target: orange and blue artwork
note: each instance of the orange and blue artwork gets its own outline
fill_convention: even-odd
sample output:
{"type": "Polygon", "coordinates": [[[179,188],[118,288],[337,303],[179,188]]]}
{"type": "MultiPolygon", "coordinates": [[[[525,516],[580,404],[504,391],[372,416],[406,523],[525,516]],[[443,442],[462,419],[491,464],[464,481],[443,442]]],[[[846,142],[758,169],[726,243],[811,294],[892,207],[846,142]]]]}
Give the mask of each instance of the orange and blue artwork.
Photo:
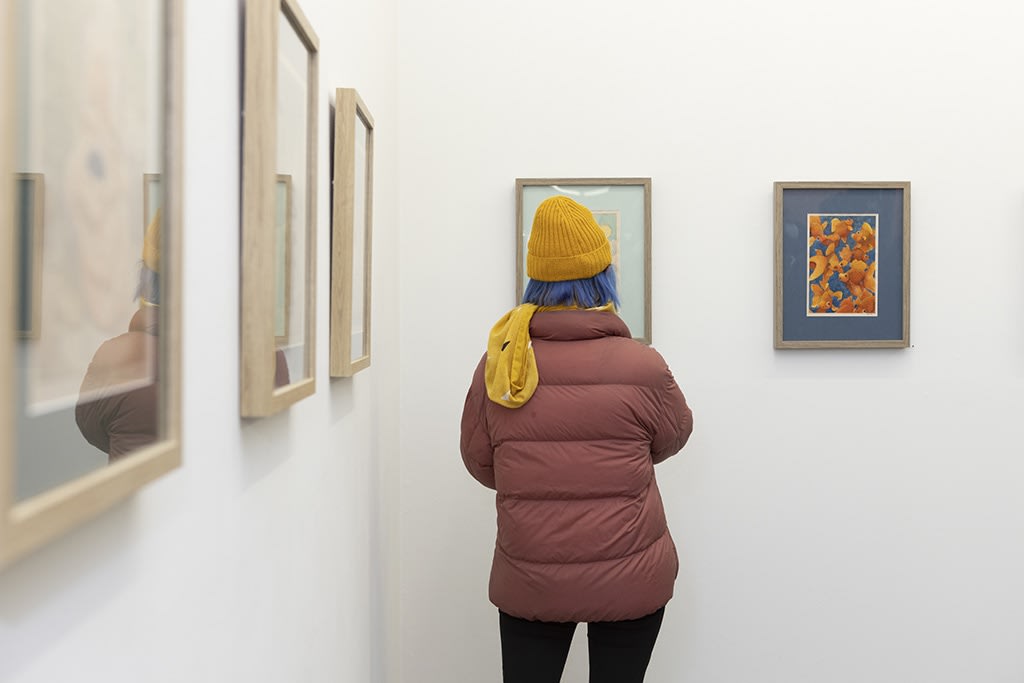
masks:
{"type": "Polygon", "coordinates": [[[808,214],[808,269],[807,316],[877,316],[878,298],[877,266],[878,262],[877,233],[878,229],[878,214],[808,214]]]}

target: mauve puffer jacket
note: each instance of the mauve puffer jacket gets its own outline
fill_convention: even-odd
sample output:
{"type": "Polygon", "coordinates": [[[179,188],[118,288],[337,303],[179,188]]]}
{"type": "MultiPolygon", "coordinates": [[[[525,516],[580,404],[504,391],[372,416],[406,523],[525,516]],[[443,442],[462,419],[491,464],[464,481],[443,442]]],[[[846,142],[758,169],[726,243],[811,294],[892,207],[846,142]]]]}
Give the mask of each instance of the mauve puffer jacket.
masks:
{"type": "Polygon", "coordinates": [[[461,427],[461,453],[467,469],[483,485],[496,489],[497,538],[490,580],[490,600],[503,612],[530,620],[565,622],[618,621],[643,617],[663,607],[672,596],[678,561],[655,478],[654,466],[683,448],[692,430],[692,415],[663,358],[656,351],[632,340],[625,324],[614,313],[591,311],[553,311],[534,314],[530,327],[540,383],[533,397],[519,409],[509,409],[488,400],[484,379],[484,360],[479,363],[466,399],[461,427]]]}

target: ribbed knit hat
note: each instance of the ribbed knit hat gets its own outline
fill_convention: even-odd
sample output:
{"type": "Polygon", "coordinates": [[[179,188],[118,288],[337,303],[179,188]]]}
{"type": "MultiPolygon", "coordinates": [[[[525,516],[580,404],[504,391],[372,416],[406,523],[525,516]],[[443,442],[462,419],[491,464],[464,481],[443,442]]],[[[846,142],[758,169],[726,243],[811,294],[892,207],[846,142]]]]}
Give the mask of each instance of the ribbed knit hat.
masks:
{"type": "Polygon", "coordinates": [[[153,218],[145,230],[142,256],[146,267],[155,273],[160,273],[160,252],[161,230],[161,209],[157,209],[153,218]]]}
{"type": "Polygon", "coordinates": [[[611,263],[611,248],[607,237],[590,210],[566,196],[557,195],[544,200],[539,206],[535,214],[527,249],[527,276],[534,280],[552,282],[590,278],[604,271],[611,263]]]}

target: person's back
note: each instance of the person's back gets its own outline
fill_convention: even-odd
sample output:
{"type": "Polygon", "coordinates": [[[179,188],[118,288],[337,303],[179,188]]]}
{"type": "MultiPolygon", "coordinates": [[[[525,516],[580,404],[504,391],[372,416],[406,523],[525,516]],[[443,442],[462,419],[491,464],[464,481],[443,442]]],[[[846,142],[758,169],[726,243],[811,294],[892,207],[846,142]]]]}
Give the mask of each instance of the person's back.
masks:
{"type": "MultiPolygon", "coordinates": [[[[559,261],[553,269],[536,260],[527,264],[554,281],[563,269],[576,280],[550,288],[531,279],[523,304],[512,311],[492,329],[488,352],[475,373],[463,412],[461,449],[465,466],[476,479],[497,491],[498,531],[490,582],[490,600],[499,608],[505,681],[558,681],[576,622],[590,623],[592,681],[641,681],[679,568],[654,474],[654,465],[680,450],[692,429],[691,411],[659,353],[631,339],[628,328],[614,312],[616,297],[606,240],[587,210],[561,196],[541,204],[533,229],[568,230],[570,240],[586,257],[573,265],[572,254],[552,254],[559,261]]],[[[536,245],[531,234],[531,258],[546,257],[536,245]]]]}
{"type": "Polygon", "coordinates": [[[660,354],[630,339],[626,326],[614,313],[598,311],[537,312],[531,323],[531,336],[541,379],[531,401],[512,411],[486,399],[482,362],[468,397],[463,426],[463,454],[471,471],[481,472],[493,463],[493,481],[484,481],[497,489],[498,531],[490,589],[491,600],[506,613],[526,619],[549,621],[609,621],[640,618],[664,606],[671,596],[678,565],[654,474],[654,463],[679,450],[689,434],[689,413],[660,354]]]}

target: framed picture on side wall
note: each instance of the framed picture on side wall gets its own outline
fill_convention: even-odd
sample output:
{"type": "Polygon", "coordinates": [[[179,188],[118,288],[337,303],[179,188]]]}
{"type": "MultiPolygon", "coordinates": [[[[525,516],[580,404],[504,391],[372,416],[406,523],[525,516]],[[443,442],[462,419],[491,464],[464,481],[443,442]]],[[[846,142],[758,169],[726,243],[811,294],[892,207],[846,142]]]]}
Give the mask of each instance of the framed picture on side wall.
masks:
{"type": "Polygon", "coordinates": [[[520,303],[528,278],[526,271],[526,252],[534,215],[538,206],[546,199],[559,194],[567,196],[590,209],[597,223],[602,226],[611,243],[612,263],[615,271],[621,306],[619,312],[635,339],[649,345],[651,340],[651,178],[518,178],[516,184],[516,303],[520,303]]]}
{"type": "Polygon", "coordinates": [[[775,280],[775,347],[780,349],[801,348],[900,348],[909,347],[910,285],[910,182],[776,182],[774,186],[775,280]]]}
{"type": "Polygon", "coordinates": [[[315,392],[315,322],[318,88],[318,37],[295,0],[246,3],[245,21],[243,161],[242,170],[241,413],[243,417],[265,417],[279,412],[315,392]]]}
{"type": "Polygon", "coordinates": [[[0,270],[0,343],[0,567],[11,563],[110,508],[181,464],[181,342],[183,262],[181,220],[183,49],[184,2],[180,0],[136,0],[126,3],[85,3],[75,0],[3,3],[0,16],[0,183],[0,245],[9,266],[0,270]],[[164,178],[149,198],[161,208],[145,230],[138,181],[149,170],[164,178]]]}
{"type": "Polygon", "coordinates": [[[335,98],[332,148],[333,192],[332,196],[331,303],[330,334],[330,376],[335,377],[349,377],[370,365],[372,230],[374,122],[368,108],[355,90],[350,88],[337,88],[335,98]]]}

